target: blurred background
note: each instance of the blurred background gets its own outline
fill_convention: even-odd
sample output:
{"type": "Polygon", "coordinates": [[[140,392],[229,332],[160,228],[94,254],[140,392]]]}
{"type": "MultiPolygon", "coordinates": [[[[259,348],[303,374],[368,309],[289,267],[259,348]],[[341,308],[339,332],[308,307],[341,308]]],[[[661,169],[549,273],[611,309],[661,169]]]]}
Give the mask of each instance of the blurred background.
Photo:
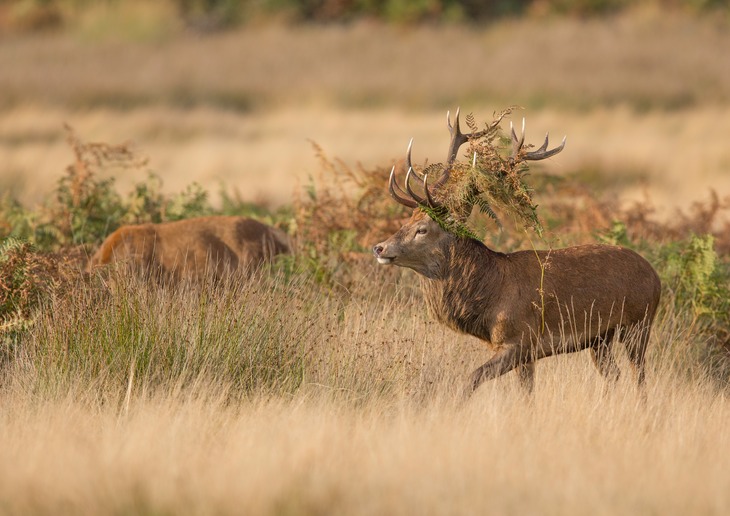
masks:
{"type": "MultiPolygon", "coordinates": [[[[724,200],[730,193],[730,5],[727,0],[492,0],[155,0],[0,0],[0,192],[32,207],[51,191],[74,155],[66,140],[65,123],[85,142],[131,143],[163,180],[164,188],[177,191],[194,181],[209,191],[236,191],[242,200],[274,206],[290,203],[293,191],[319,167],[313,144],[350,165],[387,167],[403,155],[412,136],[416,162],[444,160],[449,139],[444,120],[447,110],[474,113],[480,122],[490,121],[493,112],[514,104],[521,107],[512,120],[526,117],[528,141],[539,143],[547,130],[556,141],[568,136],[567,149],[539,170],[580,178],[588,187],[611,193],[618,202],[652,202],[659,218],[709,198],[713,189],[724,200]]],[[[130,169],[115,178],[120,190],[140,180],[141,170],[130,169]]]]}

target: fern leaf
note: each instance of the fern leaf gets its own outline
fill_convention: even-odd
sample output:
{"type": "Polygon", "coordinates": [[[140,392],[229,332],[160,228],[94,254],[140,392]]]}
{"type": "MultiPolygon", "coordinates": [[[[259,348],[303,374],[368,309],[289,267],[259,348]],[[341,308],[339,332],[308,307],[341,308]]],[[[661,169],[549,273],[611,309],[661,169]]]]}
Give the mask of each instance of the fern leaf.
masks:
{"type": "Polygon", "coordinates": [[[474,201],[474,203],[482,213],[486,214],[488,217],[494,221],[500,230],[504,228],[503,227],[499,218],[492,208],[489,204],[487,200],[480,197],[477,197],[474,201]]]}
{"type": "Polygon", "coordinates": [[[466,116],[465,120],[466,124],[472,132],[476,132],[477,130],[477,126],[474,115],[470,113],[466,116]]]}

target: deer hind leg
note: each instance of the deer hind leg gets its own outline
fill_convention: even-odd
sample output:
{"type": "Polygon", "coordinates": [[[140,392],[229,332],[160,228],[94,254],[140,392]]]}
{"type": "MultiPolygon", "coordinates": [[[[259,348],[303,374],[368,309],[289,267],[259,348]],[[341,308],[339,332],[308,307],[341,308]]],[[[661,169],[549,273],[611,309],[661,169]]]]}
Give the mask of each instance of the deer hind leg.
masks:
{"type": "Polygon", "coordinates": [[[645,380],[645,356],[651,331],[651,327],[649,323],[643,322],[635,325],[627,332],[625,342],[629,358],[636,372],[638,386],[642,387],[645,380]]]}
{"type": "Polygon", "coordinates": [[[598,336],[591,342],[591,354],[595,365],[603,377],[614,382],[618,380],[620,375],[620,370],[616,362],[612,353],[612,341],[614,337],[615,329],[608,329],[603,335],[598,336]]]}

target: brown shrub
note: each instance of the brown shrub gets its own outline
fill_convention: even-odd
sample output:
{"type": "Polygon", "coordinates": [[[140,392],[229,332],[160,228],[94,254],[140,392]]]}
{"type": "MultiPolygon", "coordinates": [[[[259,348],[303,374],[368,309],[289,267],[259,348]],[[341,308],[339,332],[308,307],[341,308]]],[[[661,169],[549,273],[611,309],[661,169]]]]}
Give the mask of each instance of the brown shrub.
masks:
{"type": "Polygon", "coordinates": [[[56,254],[40,253],[30,243],[9,239],[0,248],[0,338],[25,326],[32,320],[35,311],[44,301],[54,296],[64,295],[71,291],[73,284],[80,279],[77,253],[56,254]]]}
{"type": "MultiPolygon", "coordinates": [[[[401,221],[410,215],[409,209],[393,201],[388,194],[387,185],[390,169],[386,167],[378,167],[368,170],[359,164],[353,169],[338,158],[331,160],[317,144],[313,143],[314,149],[321,166],[316,176],[311,178],[311,183],[300,191],[294,202],[297,234],[301,241],[309,242],[320,255],[326,255],[334,251],[367,251],[371,245],[385,234],[394,232],[401,226],[401,221]],[[331,234],[352,231],[354,237],[351,247],[344,249],[332,249],[331,234]]],[[[404,165],[400,161],[397,166],[402,169],[404,165]]]]}
{"type": "Polygon", "coordinates": [[[636,237],[653,242],[664,242],[684,239],[692,235],[699,235],[710,234],[714,236],[716,252],[725,257],[730,256],[730,195],[721,198],[716,191],[712,188],[706,200],[694,202],[687,211],[677,209],[672,217],[666,221],[658,221],[652,217],[656,211],[650,201],[642,203],[636,203],[623,213],[624,220],[627,226],[636,237]]]}
{"type": "Polygon", "coordinates": [[[573,180],[548,183],[538,198],[541,219],[549,221],[549,233],[560,238],[564,243],[583,243],[595,241],[597,235],[609,231],[616,222],[624,225],[628,241],[636,243],[659,244],[687,239],[693,235],[713,235],[715,242],[715,249],[721,256],[730,257],[730,195],[722,199],[715,190],[710,190],[707,199],[695,202],[686,210],[678,209],[668,218],[661,218],[648,193],[644,200],[623,207],[616,193],[598,195],[585,185],[573,180]]]}

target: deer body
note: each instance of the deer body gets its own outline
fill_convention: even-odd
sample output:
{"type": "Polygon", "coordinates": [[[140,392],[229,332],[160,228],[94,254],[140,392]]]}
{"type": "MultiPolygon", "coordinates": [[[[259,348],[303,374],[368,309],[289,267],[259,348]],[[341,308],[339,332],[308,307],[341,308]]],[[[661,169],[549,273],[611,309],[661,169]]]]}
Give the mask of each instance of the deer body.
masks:
{"type": "Polygon", "coordinates": [[[175,280],[185,279],[190,280],[200,279],[209,274],[219,279],[237,271],[246,271],[272,259],[275,255],[291,252],[287,235],[282,231],[249,218],[233,216],[209,216],[164,223],[123,226],[109,235],[91,259],[89,269],[116,262],[125,264],[142,273],[175,280]]]}
{"type": "MultiPolygon", "coordinates": [[[[556,348],[556,338],[561,337],[563,349],[574,351],[582,349],[609,328],[619,326],[624,320],[642,320],[652,306],[635,294],[635,281],[653,281],[655,277],[645,261],[629,250],[607,246],[583,246],[544,252],[523,251],[509,254],[496,253],[475,241],[453,242],[453,257],[447,261],[446,273],[442,279],[423,278],[421,283],[426,303],[433,316],[453,329],[476,336],[495,346],[503,345],[507,340],[518,340],[529,347],[534,359],[549,356],[556,348]],[[602,272],[607,264],[626,271],[608,285],[602,272]],[[593,273],[589,275],[575,274],[576,269],[593,273]],[[544,273],[542,263],[547,263],[544,273]]],[[[653,293],[654,285],[647,285],[653,293]]]]}
{"type": "MultiPolygon", "coordinates": [[[[379,263],[411,268],[421,275],[422,292],[430,314],[451,328],[480,338],[494,350],[494,356],[472,374],[469,392],[473,392],[482,382],[516,369],[522,382],[529,388],[533,387],[534,361],[548,356],[590,348],[599,371],[608,378],[617,379],[620,373],[610,350],[614,336],[622,337],[627,344],[629,357],[637,371],[639,385],[643,383],[645,354],[652,324],[658,305],[661,287],[658,275],[647,261],[630,249],[606,245],[586,245],[546,251],[520,251],[506,254],[493,251],[477,240],[448,231],[419,207],[444,210],[429,189],[428,176],[420,177],[410,166],[410,145],[406,161],[409,167],[404,190],[397,185],[391,172],[390,193],[397,201],[415,209],[411,219],[390,238],[374,247],[373,251],[379,263]],[[416,194],[409,180],[414,177],[420,182],[423,196],[416,194]]],[[[513,146],[512,164],[549,157],[562,150],[564,144],[555,149],[547,150],[547,139],[538,151],[525,153],[522,149],[525,128],[520,139],[512,130],[513,146]]],[[[459,144],[479,135],[464,135],[459,132],[458,111],[453,129],[449,123],[452,138],[446,170],[436,185],[446,184],[459,144]]],[[[448,215],[465,221],[472,206],[465,206],[464,211],[448,215]]]]}
{"type": "Polygon", "coordinates": [[[633,251],[622,247],[605,245],[587,245],[547,251],[522,251],[506,254],[493,251],[478,241],[448,233],[426,215],[417,211],[406,225],[389,239],[375,247],[375,253],[381,263],[409,267],[420,273],[424,299],[431,315],[450,328],[481,338],[495,351],[495,357],[473,373],[471,389],[476,389],[480,383],[517,368],[528,387],[532,384],[532,365],[535,360],[556,354],[591,349],[597,366],[606,377],[618,378],[619,370],[610,352],[610,344],[615,333],[630,337],[629,356],[636,365],[640,383],[644,377],[644,356],[651,326],[658,304],[660,293],[659,278],[649,263],[633,251]]]}

